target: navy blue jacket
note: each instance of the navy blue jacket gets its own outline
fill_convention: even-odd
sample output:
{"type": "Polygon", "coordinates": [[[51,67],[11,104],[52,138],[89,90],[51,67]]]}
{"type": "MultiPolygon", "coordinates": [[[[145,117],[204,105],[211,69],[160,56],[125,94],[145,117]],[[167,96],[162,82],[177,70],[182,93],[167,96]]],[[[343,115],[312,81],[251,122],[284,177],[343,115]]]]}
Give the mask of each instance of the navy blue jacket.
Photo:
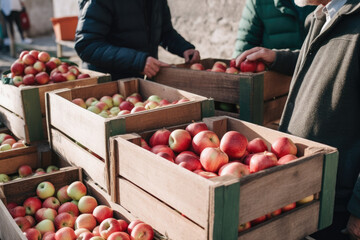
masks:
{"type": "Polygon", "coordinates": [[[166,0],[79,0],[80,12],[79,20],[77,28],[75,48],[80,58],[93,70],[112,74],[113,81],[121,78],[139,76],[144,69],[146,58],[150,56],[157,58],[159,45],[163,47],[172,53],[182,57],[184,51],[195,47],[178,34],[172,25],[170,11],[166,0]],[[150,1],[150,6],[145,5],[150,1]]]}

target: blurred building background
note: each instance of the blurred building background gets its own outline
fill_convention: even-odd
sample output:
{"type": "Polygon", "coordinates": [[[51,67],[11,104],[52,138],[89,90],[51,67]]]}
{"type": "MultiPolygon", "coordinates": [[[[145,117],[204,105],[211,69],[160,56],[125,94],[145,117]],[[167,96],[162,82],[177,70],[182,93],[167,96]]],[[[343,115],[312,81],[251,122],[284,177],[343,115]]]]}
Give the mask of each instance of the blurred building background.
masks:
{"type": "MultiPolygon", "coordinates": [[[[172,21],[175,28],[181,34],[188,40],[193,43],[200,52],[202,58],[224,58],[229,59],[233,53],[238,24],[246,0],[199,0],[195,1],[191,0],[167,0],[172,14],[172,21]]],[[[51,17],[61,17],[78,15],[78,7],[77,0],[24,0],[31,23],[31,28],[28,35],[32,38],[44,35],[48,35],[53,33],[52,24],[50,20],[51,17]]],[[[160,59],[169,63],[181,63],[183,60],[160,49],[159,56],[160,59]]]]}

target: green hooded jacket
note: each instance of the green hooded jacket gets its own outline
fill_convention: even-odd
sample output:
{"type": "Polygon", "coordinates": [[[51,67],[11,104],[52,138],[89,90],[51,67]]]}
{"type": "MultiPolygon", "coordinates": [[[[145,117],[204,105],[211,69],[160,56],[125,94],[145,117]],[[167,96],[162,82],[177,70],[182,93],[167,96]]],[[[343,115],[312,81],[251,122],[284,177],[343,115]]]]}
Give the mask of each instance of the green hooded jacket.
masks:
{"type": "Polygon", "coordinates": [[[300,49],[303,42],[306,36],[306,29],[304,25],[306,16],[310,14],[316,7],[310,6],[301,8],[296,6],[293,2],[293,0],[247,0],[241,18],[239,25],[235,47],[234,58],[244,51],[257,46],[261,46],[271,49],[283,49],[288,48],[292,50],[300,49]]]}

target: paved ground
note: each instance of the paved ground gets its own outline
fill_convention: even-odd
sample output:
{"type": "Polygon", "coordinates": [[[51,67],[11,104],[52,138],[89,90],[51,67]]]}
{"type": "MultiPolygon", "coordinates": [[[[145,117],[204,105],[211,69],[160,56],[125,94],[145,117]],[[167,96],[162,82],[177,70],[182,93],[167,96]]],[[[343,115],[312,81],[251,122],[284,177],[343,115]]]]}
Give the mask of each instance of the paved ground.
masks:
{"type": "MultiPolygon", "coordinates": [[[[33,38],[33,40],[32,44],[24,44],[20,43],[16,44],[16,48],[17,56],[23,50],[31,50],[33,49],[45,51],[49,52],[51,56],[56,56],[56,47],[55,38],[53,34],[50,35],[42,36],[35,38],[33,38]]],[[[10,56],[9,48],[7,47],[4,47],[0,48],[0,74],[4,71],[9,69],[11,65],[16,59],[10,56]]],[[[78,61],[79,60],[77,56],[75,51],[72,49],[67,47],[63,47],[63,55],[70,58],[74,61],[78,61]]]]}

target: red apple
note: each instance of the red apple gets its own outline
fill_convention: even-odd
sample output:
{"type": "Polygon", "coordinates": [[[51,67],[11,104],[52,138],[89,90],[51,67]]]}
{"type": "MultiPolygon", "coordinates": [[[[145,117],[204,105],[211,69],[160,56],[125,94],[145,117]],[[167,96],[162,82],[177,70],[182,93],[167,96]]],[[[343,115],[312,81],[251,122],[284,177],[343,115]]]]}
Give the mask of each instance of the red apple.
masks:
{"type": "Polygon", "coordinates": [[[236,131],[229,131],[225,133],[220,142],[220,149],[227,154],[230,159],[238,159],[244,156],[245,150],[246,152],[246,147],[248,143],[248,141],[246,137],[240,133],[236,131]]]}
{"type": "Polygon", "coordinates": [[[99,225],[95,227],[92,232],[94,235],[95,236],[100,236],[99,227],[99,225]]]}
{"type": "Polygon", "coordinates": [[[73,228],[75,223],[75,218],[70,214],[66,212],[62,212],[56,216],[54,220],[54,224],[56,228],[56,229],[60,229],[64,227],[68,227],[73,228]]]}
{"type": "Polygon", "coordinates": [[[169,100],[163,99],[159,102],[159,106],[166,106],[172,104],[168,101],[169,100]]]}
{"type": "Polygon", "coordinates": [[[288,154],[291,154],[296,155],[297,153],[297,148],[293,141],[290,139],[286,137],[280,137],[273,142],[271,146],[271,152],[272,152],[279,158],[288,154]]]}
{"type": "Polygon", "coordinates": [[[274,153],[265,151],[266,152],[254,154],[251,158],[249,165],[250,171],[252,173],[260,171],[264,169],[272,167],[277,165],[277,159],[275,154],[274,153]]]}
{"type": "Polygon", "coordinates": [[[240,71],[243,72],[254,72],[256,71],[257,63],[258,62],[246,60],[242,62],[241,61],[240,67],[240,71]]]}
{"type": "Polygon", "coordinates": [[[31,227],[31,225],[29,221],[24,217],[16,217],[14,220],[15,222],[23,232],[31,227]]]}
{"type": "Polygon", "coordinates": [[[90,78],[90,75],[85,73],[82,73],[78,75],[77,78],[78,79],[90,78]]]}
{"type": "Polygon", "coordinates": [[[133,228],[130,235],[132,240],[152,240],[154,236],[154,233],[153,228],[149,225],[145,223],[139,223],[133,228]]]}
{"type": "Polygon", "coordinates": [[[78,201],[81,197],[86,195],[87,191],[86,186],[80,181],[75,181],[68,186],[67,191],[68,196],[74,200],[76,200],[78,201]]]}
{"type": "Polygon", "coordinates": [[[34,58],[38,59],[39,51],[37,50],[32,50],[28,53],[33,56],[34,56],[34,58]]]}
{"type": "Polygon", "coordinates": [[[239,224],[238,228],[238,232],[242,232],[250,228],[251,227],[251,223],[249,222],[245,222],[247,223],[239,224]]]}
{"type": "Polygon", "coordinates": [[[140,144],[141,147],[146,149],[150,151],[151,149],[149,145],[147,143],[142,137],[141,139],[141,146],[140,144]]]}
{"type": "Polygon", "coordinates": [[[250,161],[252,157],[254,154],[247,154],[242,158],[242,162],[246,165],[249,165],[250,163],[250,161]]]}
{"type": "Polygon", "coordinates": [[[20,217],[24,217],[26,215],[26,211],[25,207],[21,206],[16,206],[16,207],[9,209],[9,211],[11,215],[13,218],[20,217]]]}
{"type": "Polygon", "coordinates": [[[281,214],[282,210],[280,209],[282,208],[278,209],[270,213],[266,214],[267,219],[270,219],[281,214]]]}
{"type": "Polygon", "coordinates": [[[50,77],[49,77],[48,73],[44,72],[39,72],[37,75],[36,73],[35,80],[37,83],[37,84],[42,85],[46,84],[50,81],[50,77]]]}
{"type": "Polygon", "coordinates": [[[281,208],[282,212],[286,212],[291,210],[295,208],[296,206],[296,202],[294,202],[292,203],[287,205],[281,208]]]}
{"type": "Polygon", "coordinates": [[[118,114],[118,116],[129,114],[132,112],[128,110],[121,110],[118,114]]]}
{"type": "Polygon", "coordinates": [[[52,61],[49,61],[45,63],[47,73],[48,72],[49,73],[54,69],[57,67],[56,63],[52,61]]]}
{"type": "Polygon", "coordinates": [[[29,65],[33,65],[37,60],[37,58],[36,58],[32,55],[30,53],[25,55],[24,55],[22,59],[22,61],[25,63],[23,64],[29,65]]]}
{"type": "Polygon", "coordinates": [[[55,237],[55,232],[48,231],[50,232],[45,232],[43,235],[43,236],[42,240],[56,240],[55,237]]]}
{"type": "Polygon", "coordinates": [[[165,145],[157,145],[153,147],[149,150],[152,152],[156,154],[160,152],[164,152],[169,154],[174,160],[175,156],[175,155],[172,149],[169,147],[165,145]]]}
{"type": "Polygon", "coordinates": [[[216,61],[213,65],[213,69],[216,68],[222,69],[225,73],[226,67],[227,69],[227,64],[221,61],[216,61]]]}
{"type": "Polygon", "coordinates": [[[190,69],[195,70],[205,70],[204,66],[200,63],[195,63],[191,65],[190,68],[190,69]]]}
{"type": "Polygon", "coordinates": [[[127,231],[130,235],[132,231],[135,226],[141,223],[142,223],[144,222],[138,219],[135,220],[131,221],[128,226],[128,227],[127,231]]]}
{"type": "Polygon", "coordinates": [[[135,105],[137,102],[140,102],[139,98],[135,96],[128,96],[125,100],[129,102],[130,102],[135,105]]]}
{"type": "Polygon", "coordinates": [[[112,218],[113,216],[113,211],[110,207],[103,205],[98,205],[93,211],[92,213],[95,218],[99,224],[104,220],[108,218],[112,218]]]}
{"type": "Polygon", "coordinates": [[[67,73],[68,71],[68,66],[64,64],[61,64],[61,65],[57,67],[57,71],[58,70],[62,73],[67,73]]]}
{"type": "Polygon", "coordinates": [[[233,67],[236,68],[236,59],[231,59],[229,63],[229,67],[233,67]]]}
{"type": "Polygon", "coordinates": [[[57,198],[60,202],[62,204],[66,202],[71,201],[71,198],[67,195],[67,191],[68,185],[61,187],[57,192],[56,194],[57,198]]]}
{"type": "Polygon", "coordinates": [[[25,50],[21,52],[19,56],[19,60],[21,60],[22,61],[24,56],[30,52],[26,50],[25,50]]]}
{"type": "Polygon", "coordinates": [[[27,239],[28,240],[41,240],[41,235],[40,231],[34,228],[27,228],[29,229],[25,230],[24,234],[27,239]]]}
{"type": "Polygon", "coordinates": [[[76,240],[77,238],[77,237],[73,229],[69,227],[64,227],[55,232],[55,239],[58,240],[76,240]]]}
{"type": "Polygon", "coordinates": [[[254,226],[261,223],[262,221],[263,223],[266,219],[266,215],[259,217],[251,221],[250,220],[251,226],[254,226]]]}
{"type": "Polygon", "coordinates": [[[75,66],[71,66],[68,68],[69,72],[72,72],[77,78],[80,73],[79,69],[75,66]]]}
{"type": "Polygon", "coordinates": [[[237,68],[233,67],[228,67],[230,68],[227,68],[225,72],[227,73],[234,74],[238,74],[239,72],[237,68]]]}
{"type": "Polygon", "coordinates": [[[115,232],[121,231],[120,228],[121,230],[120,224],[116,219],[112,218],[108,218],[101,222],[99,229],[100,233],[100,234],[103,238],[107,239],[110,235],[111,234],[115,232]]]}
{"type": "Polygon", "coordinates": [[[25,217],[29,222],[31,227],[35,226],[36,222],[35,218],[33,216],[27,215],[25,217]]]}
{"type": "Polygon", "coordinates": [[[36,83],[35,78],[36,77],[32,74],[28,74],[24,76],[23,79],[23,84],[26,85],[34,85],[36,83]]]}
{"type": "Polygon", "coordinates": [[[42,207],[42,203],[40,199],[36,197],[29,197],[24,201],[23,205],[25,208],[27,216],[28,215],[33,215],[42,207]]]}
{"type": "Polygon", "coordinates": [[[200,132],[193,137],[192,143],[192,147],[197,154],[200,154],[203,150],[204,149],[208,147],[219,147],[220,145],[220,141],[217,135],[213,132],[209,130],[205,130],[200,132]]]}
{"type": "MultiPolygon", "coordinates": [[[[96,235],[92,234],[94,233],[88,232],[81,232],[83,233],[79,234],[77,240],[89,240],[96,235]]],[[[76,231],[75,232],[76,234],[76,231]]]]}
{"type": "Polygon", "coordinates": [[[63,76],[63,74],[59,72],[56,72],[52,75],[50,75],[50,80],[54,82],[55,83],[68,81],[67,80],[65,76],[63,76]]]}
{"type": "Polygon", "coordinates": [[[18,172],[19,176],[22,177],[30,176],[33,172],[32,173],[32,168],[28,165],[23,165],[19,167],[18,172]]]}
{"type": "Polygon", "coordinates": [[[56,210],[49,208],[41,208],[36,211],[35,216],[36,221],[39,222],[43,220],[48,219],[52,221],[54,221],[54,220],[57,215],[57,214],[56,210]]]}
{"type": "Polygon", "coordinates": [[[87,213],[85,213],[78,216],[75,221],[75,229],[81,228],[85,228],[89,230],[90,231],[92,231],[96,226],[97,225],[95,217],[91,214],[87,213]]]}
{"type": "Polygon", "coordinates": [[[150,146],[152,147],[158,145],[167,145],[169,142],[169,137],[171,133],[170,131],[164,128],[164,129],[157,130],[151,137],[149,141],[150,146]]]}
{"type": "Polygon", "coordinates": [[[219,176],[230,175],[240,178],[240,177],[245,176],[250,174],[250,171],[248,166],[242,163],[238,162],[229,162],[221,167],[218,172],[219,176]]]}
{"type": "Polygon", "coordinates": [[[131,111],[132,109],[133,107],[134,109],[134,104],[130,102],[126,101],[122,101],[124,102],[121,102],[119,106],[120,110],[126,110],[131,111]]]}
{"type": "Polygon", "coordinates": [[[221,167],[227,163],[228,163],[229,159],[226,153],[225,153],[219,148],[207,147],[201,152],[200,159],[201,164],[206,171],[215,172],[217,172],[221,167]]]}
{"type": "Polygon", "coordinates": [[[279,164],[277,165],[280,165],[285,164],[294,160],[298,158],[294,155],[292,154],[288,154],[286,155],[285,155],[280,158],[279,159],[277,163],[279,164]]]}
{"type": "Polygon", "coordinates": [[[174,162],[174,160],[168,153],[164,152],[160,152],[158,153],[157,154],[157,155],[170,161],[170,162],[174,162]]]}
{"type": "Polygon", "coordinates": [[[46,61],[47,63],[50,59],[50,57],[49,53],[45,52],[46,51],[41,51],[40,53],[39,51],[38,58],[39,60],[45,63],[46,61]]]}
{"type": "Polygon", "coordinates": [[[107,239],[108,240],[130,240],[130,237],[127,233],[123,232],[115,232],[111,234],[110,235],[107,239]]]}
{"type": "Polygon", "coordinates": [[[85,196],[81,197],[78,203],[78,208],[81,213],[92,213],[95,208],[97,205],[97,201],[94,197],[90,196],[86,195],[88,196],[85,196]]]}
{"type": "Polygon", "coordinates": [[[42,72],[46,71],[46,67],[45,63],[40,61],[36,61],[33,66],[34,69],[38,72],[42,72]]]}
{"type": "Polygon", "coordinates": [[[125,221],[126,220],[121,219],[116,220],[119,222],[120,226],[120,231],[125,232],[126,232],[129,224],[125,221]]]}
{"type": "Polygon", "coordinates": [[[60,206],[58,210],[58,214],[65,212],[69,213],[70,214],[74,217],[78,216],[79,215],[79,211],[77,205],[72,202],[66,202],[64,203],[60,206]]]}
{"type": "Polygon", "coordinates": [[[144,108],[146,107],[141,106],[134,106],[134,108],[131,108],[133,109],[129,112],[132,113],[143,111],[148,109],[144,108]]]}
{"type": "Polygon", "coordinates": [[[203,122],[194,122],[190,124],[186,127],[185,131],[186,130],[190,133],[191,137],[193,137],[198,133],[202,131],[208,130],[208,129],[207,125],[203,122]]]}
{"type": "Polygon", "coordinates": [[[202,168],[199,157],[195,155],[186,153],[180,153],[175,159],[175,163],[182,167],[183,167],[191,171],[194,171],[202,168]]]}
{"type": "Polygon", "coordinates": [[[190,146],[192,138],[189,132],[183,129],[177,129],[173,131],[172,131],[169,137],[168,142],[171,149],[176,152],[181,152],[187,150],[190,146]]]}
{"type": "Polygon", "coordinates": [[[246,148],[249,153],[258,153],[266,151],[268,151],[268,148],[265,142],[262,138],[256,138],[248,142],[247,147],[248,148],[246,148]]]}
{"type": "Polygon", "coordinates": [[[194,171],[193,172],[203,177],[208,179],[213,178],[219,176],[216,173],[204,171],[204,170],[199,169],[194,171]]]}
{"type": "Polygon", "coordinates": [[[26,68],[25,66],[24,73],[25,75],[30,74],[36,75],[38,72],[33,66],[27,66],[26,68]]]}
{"type": "Polygon", "coordinates": [[[261,72],[265,71],[265,64],[262,62],[257,62],[257,66],[255,72],[261,72]]]}

